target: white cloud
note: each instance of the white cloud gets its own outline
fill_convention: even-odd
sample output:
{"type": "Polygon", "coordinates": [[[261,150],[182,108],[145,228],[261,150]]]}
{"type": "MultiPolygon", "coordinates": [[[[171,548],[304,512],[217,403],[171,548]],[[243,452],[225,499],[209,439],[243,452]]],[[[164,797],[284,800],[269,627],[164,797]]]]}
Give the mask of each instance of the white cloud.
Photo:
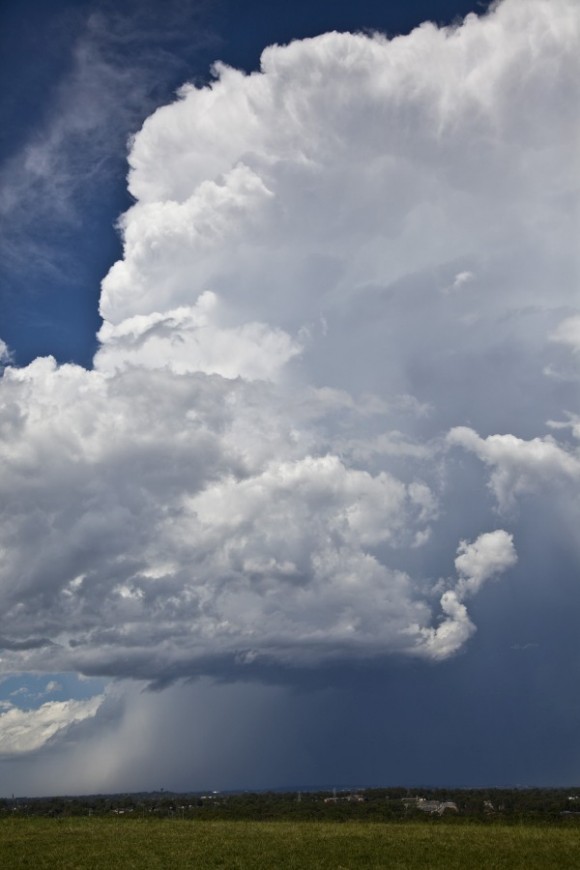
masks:
{"type": "Polygon", "coordinates": [[[513,543],[513,536],[503,530],[496,531],[479,535],[476,541],[470,544],[466,541],[462,541],[458,549],[458,555],[455,561],[455,566],[460,579],[457,587],[460,597],[477,593],[484,582],[514,566],[517,561],[517,556],[513,543]]]}
{"type": "Polygon", "coordinates": [[[532,439],[528,441],[509,434],[505,435],[491,435],[484,439],[478,436],[476,432],[466,427],[457,427],[450,431],[447,438],[449,444],[460,446],[478,456],[484,463],[492,468],[490,484],[501,509],[508,509],[514,505],[517,496],[537,490],[541,487],[553,487],[563,483],[574,483],[580,479],[580,457],[577,453],[558,444],[552,436],[532,439]]]}
{"type": "Polygon", "coordinates": [[[556,476],[575,483],[580,473],[578,456],[553,438],[518,438],[510,431],[534,431],[577,399],[571,387],[554,388],[541,372],[552,359],[559,322],[577,297],[576,243],[569,218],[578,201],[569,187],[575,125],[579,7],[570,0],[505,0],[488,15],[445,30],[428,24],[398,39],[335,33],[265,50],[260,73],[246,75],[218,64],[212,86],[184,86],[177,101],[154,112],[132,142],[129,185],[136,202],[122,219],[124,255],[102,282],[100,348],[91,371],[41,358],[25,369],[7,368],[0,384],[1,548],[0,607],[4,668],[66,670],[158,680],[221,670],[254,675],[261,668],[394,653],[442,659],[456,652],[475,630],[463,600],[516,559],[509,532],[499,530],[461,544],[456,563],[459,578],[434,607],[445,560],[465,534],[461,516],[471,505],[444,505],[458,471],[441,445],[442,433],[490,465],[492,487],[502,508],[556,476]],[[440,289],[469,283],[469,292],[440,293],[440,289]],[[476,431],[501,431],[509,433],[481,438],[476,431]]]}
{"type": "Polygon", "coordinates": [[[0,755],[18,755],[38,750],[57,737],[61,737],[74,726],[96,715],[103,700],[103,695],[86,700],[78,701],[73,700],[57,702],[55,701],[47,702],[36,709],[24,710],[11,705],[0,714],[0,755]]]}
{"type": "Polygon", "coordinates": [[[574,315],[562,321],[552,333],[550,337],[553,341],[567,346],[571,349],[573,353],[580,353],[580,315],[574,315]]]}
{"type": "Polygon", "coordinates": [[[215,373],[227,378],[244,377],[250,379],[275,379],[280,369],[301,350],[300,345],[281,330],[268,328],[265,324],[250,322],[234,328],[221,326],[219,322],[219,302],[215,294],[207,290],[199,298],[195,306],[182,307],[163,314],[137,315],[124,321],[117,327],[105,322],[99,333],[102,346],[95,359],[95,368],[108,373],[134,365],[145,369],[168,368],[177,374],[196,371],[210,374],[215,373]]]}
{"type": "MultiPolygon", "coordinates": [[[[138,200],[123,218],[124,256],[103,280],[102,365],[123,365],[122,358],[135,359],[136,349],[118,338],[134,317],[167,318],[175,310],[195,308],[208,292],[219,302],[218,343],[232,341],[232,352],[251,325],[260,324],[282,361],[300,345],[291,367],[292,377],[354,393],[373,392],[388,400],[407,394],[434,407],[433,425],[440,430],[466,420],[498,426],[505,407],[527,415],[533,427],[552,386],[538,384],[555,351],[550,333],[577,296],[577,262],[571,216],[578,202],[568,183],[574,162],[573,93],[569,86],[579,72],[573,37],[579,32],[576,9],[568,2],[508,0],[484,18],[469,17],[461,28],[440,29],[428,24],[398,39],[335,33],[265,50],[261,72],[247,75],[218,64],[211,87],[184,86],[179,101],[156,110],[133,140],[129,189],[138,200]],[[543,395],[540,403],[523,402],[528,389],[543,395]],[[441,287],[469,288],[469,292],[439,293],[441,287]]],[[[177,330],[184,341],[170,349],[156,337],[139,354],[168,365],[204,364],[206,355],[197,330],[177,330]]]]}
{"type": "MultiPolygon", "coordinates": [[[[471,16],[458,31],[425,25],[398,40],[335,33],[264,51],[261,72],[248,76],[218,64],[212,88],[183,87],[180,101],[155,111],[135,139],[131,154],[130,191],[139,200],[124,218],[126,254],[103,284],[102,315],[110,321],[185,304],[205,290],[225,291],[239,305],[270,311],[296,316],[307,289],[310,304],[351,296],[368,283],[391,284],[407,275],[498,246],[499,237],[520,242],[524,208],[549,215],[567,190],[572,124],[559,109],[569,95],[562,86],[576,67],[573,48],[578,30],[577,14],[571,3],[509,0],[482,21],[471,16]],[[531,181],[548,170],[554,186],[545,196],[531,181]],[[497,208],[498,198],[506,201],[505,216],[497,208]]],[[[452,280],[472,273],[467,264],[452,280]]]]}
{"type": "Polygon", "coordinates": [[[0,367],[7,365],[11,360],[11,353],[9,348],[7,344],[0,338],[0,367]]]}
{"type": "Polygon", "coordinates": [[[459,291],[474,280],[475,276],[473,272],[466,270],[457,273],[455,276],[451,285],[445,288],[443,292],[448,293],[459,291]]]}
{"type": "Polygon", "coordinates": [[[435,660],[442,660],[457,652],[466,642],[475,631],[475,625],[471,622],[466,608],[454,590],[448,590],[441,597],[441,606],[443,618],[440,624],[436,628],[430,627],[420,629],[421,639],[419,649],[435,660]]]}
{"type": "Polygon", "coordinates": [[[419,650],[425,651],[434,659],[441,660],[457,652],[476,630],[469,617],[464,599],[478,592],[485,581],[504,572],[515,565],[518,557],[513,542],[513,536],[502,530],[496,530],[479,536],[474,542],[461,541],[457,551],[455,566],[458,578],[454,588],[446,590],[441,597],[440,602],[443,618],[437,627],[421,628],[419,632],[421,639],[419,650]]]}
{"type": "Polygon", "coordinates": [[[553,429],[558,430],[558,429],[563,430],[570,429],[573,437],[576,439],[580,440],[580,415],[572,414],[568,412],[566,415],[569,419],[561,421],[555,421],[551,420],[547,421],[547,426],[553,429]]]}
{"type": "Polygon", "coordinates": [[[54,680],[50,680],[46,685],[45,690],[46,694],[51,693],[61,691],[63,687],[59,682],[54,680]]]}
{"type": "Polygon", "coordinates": [[[26,369],[8,369],[3,381],[5,439],[1,448],[7,471],[3,479],[4,503],[13,503],[0,534],[5,554],[3,595],[6,635],[30,639],[3,655],[7,666],[77,668],[84,672],[125,673],[153,677],[204,661],[256,653],[269,660],[310,661],[360,650],[363,654],[406,649],[408,622],[429,621],[431,611],[404,571],[391,569],[376,549],[413,547],[437,515],[437,498],[424,482],[405,483],[385,471],[375,474],[349,467],[325,450],[326,439],[317,435],[315,426],[323,427],[328,396],[323,393],[318,419],[313,418],[315,393],[310,392],[305,421],[294,406],[286,418],[276,406],[277,392],[267,385],[192,373],[182,375],[133,367],[113,376],[39,359],[26,369]],[[8,578],[20,577],[16,596],[8,578]],[[49,650],[38,638],[51,638],[49,650]],[[35,548],[25,545],[34,536],[35,548]]]}

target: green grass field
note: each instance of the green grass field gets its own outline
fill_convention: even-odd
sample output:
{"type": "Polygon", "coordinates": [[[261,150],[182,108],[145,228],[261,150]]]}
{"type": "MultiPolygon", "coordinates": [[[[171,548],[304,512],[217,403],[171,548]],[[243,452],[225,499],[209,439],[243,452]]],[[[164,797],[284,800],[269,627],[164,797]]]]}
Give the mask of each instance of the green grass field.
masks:
{"type": "Polygon", "coordinates": [[[303,868],[342,870],[354,868],[388,868],[392,870],[438,868],[442,870],[493,868],[558,868],[580,868],[580,827],[527,825],[467,824],[328,822],[272,822],[106,819],[93,817],[77,819],[8,819],[0,823],[0,867],[63,870],[98,868],[188,868],[236,870],[281,870],[303,868]]]}

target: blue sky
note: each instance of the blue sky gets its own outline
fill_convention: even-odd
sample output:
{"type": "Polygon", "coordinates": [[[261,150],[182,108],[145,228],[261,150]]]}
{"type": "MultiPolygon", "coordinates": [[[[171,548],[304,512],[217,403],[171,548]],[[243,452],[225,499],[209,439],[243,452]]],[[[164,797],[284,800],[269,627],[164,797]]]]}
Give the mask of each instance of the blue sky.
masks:
{"type": "Polygon", "coordinates": [[[3,131],[1,146],[0,390],[1,472],[0,764],[5,793],[28,793],[363,784],[561,784],[579,781],[577,484],[580,478],[578,390],[578,195],[573,185],[580,15],[573,0],[505,0],[497,5],[450,1],[267,4],[262,2],[38,3],[4,3],[0,15],[3,131]]]}

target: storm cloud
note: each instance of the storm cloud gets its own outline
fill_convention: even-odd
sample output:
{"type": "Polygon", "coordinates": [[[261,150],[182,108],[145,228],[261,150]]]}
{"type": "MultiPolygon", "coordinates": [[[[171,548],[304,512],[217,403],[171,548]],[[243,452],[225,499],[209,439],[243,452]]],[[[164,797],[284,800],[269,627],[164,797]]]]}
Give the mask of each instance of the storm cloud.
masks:
{"type": "MultiPolygon", "coordinates": [[[[1,666],[7,671],[67,671],[164,683],[200,675],[285,682],[287,671],[391,657],[442,662],[463,649],[476,630],[470,604],[519,563],[518,534],[534,536],[534,511],[518,515],[518,505],[540,499],[569,516],[578,516],[577,374],[578,324],[577,194],[569,185],[577,158],[580,13],[573,0],[504,0],[484,16],[442,29],[428,22],[404,37],[334,33],[265,49],[259,72],[247,74],[216,63],[211,84],[182,86],[176,101],[153,112],[130,144],[128,186],[136,202],[120,219],[125,252],[102,282],[100,345],[91,370],[41,357],[25,368],[12,367],[2,342],[0,355],[7,365],[0,383],[1,489],[0,635],[6,639],[1,666]]],[[[45,706],[52,734],[66,710],[45,706]]],[[[70,716],[95,715],[87,705],[70,716]]]]}

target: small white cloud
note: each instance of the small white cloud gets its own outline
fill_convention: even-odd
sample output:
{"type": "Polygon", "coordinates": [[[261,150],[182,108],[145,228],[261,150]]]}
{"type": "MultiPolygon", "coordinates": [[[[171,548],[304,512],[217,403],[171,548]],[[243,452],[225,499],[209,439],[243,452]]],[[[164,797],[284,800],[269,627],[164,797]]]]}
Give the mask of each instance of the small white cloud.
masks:
{"type": "Polygon", "coordinates": [[[8,346],[1,338],[0,340],[0,367],[6,366],[10,363],[12,359],[12,355],[8,346]]]}
{"type": "Polygon", "coordinates": [[[517,556],[513,542],[513,536],[501,529],[480,535],[474,542],[461,541],[458,548],[458,554],[455,563],[458,579],[455,588],[446,590],[441,596],[440,603],[443,618],[437,627],[417,628],[418,643],[416,652],[426,654],[436,660],[442,660],[456,653],[477,629],[470,618],[464,602],[465,598],[478,592],[485,581],[502,573],[515,565],[517,561],[517,556]]]}
{"type": "Polygon", "coordinates": [[[517,555],[513,542],[513,536],[502,529],[482,534],[473,542],[462,541],[458,548],[458,553],[455,563],[456,570],[460,579],[456,588],[460,598],[477,593],[484,582],[514,566],[517,561],[517,555]]]}
{"type": "Polygon", "coordinates": [[[467,641],[476,629],[469,617],[466,607],[459,599],[455,591],[449,589],[441,597],[440,602],[443,618],[438,627],[416,627],[417,640],[417,653],[439,661],[454,655],[467,641]]]}
{"type": "Polygon", "coordinates": [[[459,291],[474,280],[475,276],[473,272],[468,270],[457,273],[455,276],[452,283],[444,289],[443,293],[450,293],[459,291]]]}
{"type": "Polygon", "coordinates": [[[502,510],[512,508],[518,495],[535,491],[540,487],[554,487],[560,483],[575,482],[580,479],[580,456],[560,445],[550,436],[528,440],[521,439],[511,434],[489,436],[483,439],[473,430],[467,427],[456,427],[447,434],[447,444],[460,446],[476,455],[492,469],[490,485],[502,510]]]}
{"type": "Polygon", "coordinates": [[[562,321],[550,335],[550,339],[554,342],[566,345],[574,353],[580,353],[580,315],[574,315],[562,321]]]}
{"type": "Polygon", "coordinates": [[[570,429],[572,436],[576,439],[580,440],[580,415],[574,414],[568,412],[566,415],[569,419],[561,421],[548,420],[546,424],[549,427],[556,430],[561,430],[570,429]]]}
{"type": "Polygon", "coordinates": [[[62,685],[57,681],[52,680],[47,683],[45,689],[45,693],[47,694],[55,692],[62,691],[62,685]]]}

